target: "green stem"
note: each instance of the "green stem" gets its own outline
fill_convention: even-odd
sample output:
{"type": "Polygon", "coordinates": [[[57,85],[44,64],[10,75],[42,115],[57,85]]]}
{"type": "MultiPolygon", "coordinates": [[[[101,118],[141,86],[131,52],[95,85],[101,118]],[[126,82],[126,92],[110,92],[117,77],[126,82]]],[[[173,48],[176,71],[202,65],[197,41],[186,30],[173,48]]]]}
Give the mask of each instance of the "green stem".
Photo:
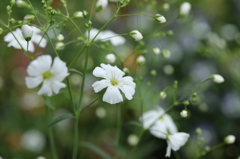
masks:
{"type": "Polygon", "coordinates": [[[122,113],[121,106],[119,105],[117,106],[118,108],[117,112],[118,110],[118,118],[117,133],[116,148],[116,150],[114,158],[117,158],[118,154],[118,149],[120,144],[121,134],[122,119],[122,113]]]}
{"type": "Polygon", "coordinates": [[[69,70],[71,67],[75,62],[78,58],[83,52],[87,47],[85,46],[79,53],[78,55],[77,53],[77,55],[74,59],[70,64],[68,67],[69,70]]]}
{"type": "Polygon", "coordinates": [[[71,88],[69,80],[69,77],[66,78],[67,82],[67,85],[70,98],[72,107],[75,114],[76,111],[76,108],[75,108],[72,95],[71,88]]]}
{"type": "Polygon", "coordinates": [[[76,118],[75,116],[74,127],[74,141],[73,145],[74,143],[73,150],[73,155],[72,159],[77,159],[78,145],[78,117],[79,119],[78,115],[76,118]]]}
{"type": "Polygon", "coordinates": [[[84,35],[77,25],[70,17],[66,17],[66,16],[62,14],[65,18],[69,19],[71,22],[76,28],[81,35],[82,36],[84,37],[84,35]]]}
{"type": "Polygon", "coordinates": [[[128,14],[118,15],[115,17],[122,17],[127,16],[140,15],[148,16],[149,17],[154,18],[154,16],[149,15],[141,13],[134,13],[132,14],[128,14]]]}
{"type": "Polygon", "coordinates": [[[81,109],[81,113],[82,112],[95,102],[103,96],[99,96],[99,97],[86,106],[85,107],[81,109]]]}
{"type": "Polygon", "coordinates": [[[47,36],[48,40],[50,43],[54,51],[56,56],[59,57],[59,56],[56,49],[55,48],[50,37],[49,36],[47,32],[45,32],[46,34],[45,35],[47,36]]]}
{"type": "MultiPolygon", "coordinates": [[[[48,135],[49,137],[51,150],[53,159],[58,159],[56,151],[56,149],[53,136],[53,131],[52,127],[48,127],[48,135]]],[[[45,109],[46,107],[47,120],[49,121],[46,123],[50,123],[51,121],[50,112],[50,108],[46,106],[45,109]]]]}
{"type": "Polygon", "coordinates": [[[38,18],[38,17],[35,10],[34,9],[34,8],[29,0],[26,1],[30,4],[32,11],[33,9],[33,13],[37,20],[40,25],[42,26],[42,25],[39,19],[38,18]]]}

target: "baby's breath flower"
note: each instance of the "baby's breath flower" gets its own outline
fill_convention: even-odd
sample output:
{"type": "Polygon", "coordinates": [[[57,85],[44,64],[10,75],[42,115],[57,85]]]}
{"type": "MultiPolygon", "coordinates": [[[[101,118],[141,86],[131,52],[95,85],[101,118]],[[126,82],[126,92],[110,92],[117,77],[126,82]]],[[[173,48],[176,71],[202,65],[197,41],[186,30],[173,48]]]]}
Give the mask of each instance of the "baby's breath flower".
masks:
{"type": "Polygon", "coordinates": [[[163,99],[164,99],[168,96],[167,95],[165,91],[161,91],[160,93],[160,97],[163,99]]]}
{"type": "Polygon", "coordinates": [[[162,52],[161,51],[158,47],[154,47],[156,48],[153,48],[153,53],[157,55],[158,55],[162,52]]]}
{"type": "Polygon", "coordinates": [[[42,55],[37,58],[30,63],[27,69],[27,72],[29,76],[25,78],[27,87],[30,88],[34,88],[43,83],[39,91],[38,90],[38,95],[41,95],[52,96],[53,92],[56,94],[58,94],[61,88],[65,88],[66,86],[62,81],[69,75],[68,70],[66,66],[66,63],[60,60],[59,57],[55,57],[55,58],[52,64],[52,59],[50,55],[42,55]]]}
{"type": "Polygon", "coordinates": [[[224,81],[224,79],[221,75],[217,74],[213,74],[210,78],[213,82],[218,83],[223,83],[224,81]]]}
{"type": "Polygon", "coordinates": [[[165,49],[163,49],[162,52],[162,56],[167,59],[170,58],[171,54],[171,52],[169,50],[165,49]]]}
{"type": "Polygon", "coordinates": [[[135,88],[136,84],[133,82],[133,78],[129,76],[123,77],[125,73],[121,71],[118,67],[114,67],[108,64],[109,65],[103,64],[101,64],[101,67],[97,67],[93,70],[93,74],[94,76],[104,78],[104,79],[94,82],[92,86],[94,90],[96,93],[107,87],[106,91],[103,96],[103,101],[104,101],[111,104],[115,104],[123,101],[122,94],[121,96],[120,90],[124,93],[127,99],[130,100],[132,99],[135,92],[135,88]]]}
{"type": "Polygon", "coordinates": [[[114,63],[116,60],[116,56],[113,54],[107,54],[105,58],[108,63],[114,63]]]}
{"type": "Polygon", "coordinates": [[[133,134],[130,134],[127,139],[129,145],[134,146],[138,143],[139,139],[137,135],[133,134]]]}
{"type": "Polygon", "coordinates": [[[33,35],[33,31],[32,27],[27,25],[23,25],[21,28],[22,33],[24,38],[25,38],[26,41],[30,41],[33,35]]]}
{"type": "Polygon", "coordinates": [[[73,16],[75,16],[73,17],[77,19],[78,18],[82,18],[83,16],[83,12],[82,11],[79,11],[75,12],[73,16]]]}
{"type": "Polygon", "coordinates": [[[57,37],[58,42],[59,41],[63,41],[64,40],[64,36],[61,34],[60,33],[57,37]]]}
{"type": "Polygon", "coordinates": [[[160,14],[156,14],[154,17],[157,22],[161,23],[165,23],[166,21],[165,17],[164,16],[160,14]]]}
{"type": "Polygon", "coordinates": [[[144,65],[146,61],[145,57],[141,55],[136,59],[136,60],[139,65],[144,65]]]}
{"type": "Polygon", "coordinates": [[[137,41],[141,40],[142,38],[143,40],[143,37],[141,33],[137,30],[134,30],[130,32],[130,36],[137,41]]]}
{"type": "Polygon", "coordinates": [[[180,113],[181,117],[186,118],[188,116],[188,112],[186,110],[182,110],[180,113]]]}
{"type": "Polygon", "coordinates": [[[233,135],[229,135],[224,138],[224,142],[227,144],[233,144],[235,141],[236,137],[233,135]]]}
{"type": "Polygon", "coordinates": [[[179,12],[180,16],[183,16],[184,17],[188,15],[191,9],[191,4],[188,2],[184,2],[180,7],[180,11],[179,12]]]}
{"type": "Polygon", "coordinates": [[[57,42],[55,48],[56,46],[56,50],[63,50],[65,48],[65,44],[62,42],[57,42]]]}

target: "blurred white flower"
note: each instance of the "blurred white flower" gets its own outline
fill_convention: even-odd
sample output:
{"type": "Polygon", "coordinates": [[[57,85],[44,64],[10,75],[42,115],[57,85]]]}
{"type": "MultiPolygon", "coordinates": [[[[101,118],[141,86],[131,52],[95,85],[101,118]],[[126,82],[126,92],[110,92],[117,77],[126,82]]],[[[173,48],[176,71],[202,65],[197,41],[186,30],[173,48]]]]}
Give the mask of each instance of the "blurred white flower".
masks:
{"type": "Polygon", "coordinates": [[[97,117],[99,118],[103,118],[106,117],[106,110],[102,107],[98,107],[95,112],[97,117]]]}
{"type": "Polygon", "coordinates": [[[27,7],[28,4],[26,4],[28,3],[22,0],[17,0],[16,3],[19,8],[27,7]]]}
{"type": "Polygon", "coordinates": [[[146,61],[145,57],[141,55],[136,59],[136,60],[139,65],[144,65],[146,61]]]}
{"type": "Polygon", "coordinates": [[[168,96],[167,95],[165,91],[161,91],[160,93],[160,97],[163,99],[164,99],[168,96]]]}
{"type": "Polygon", "coordinates": [[[157,22],[161,23],[165,23],[166,21],[165,17],[164,16],[160,14],[156,14],[154,17],[157,22]]]}
{"type": "Polygon", "coordinates": [[[58,42],[59,41],[63,41],[64,40],[64,36],[61,34],[60,33],[57,37],[58,42]]]}
{"type": "Polygon", "coordinates": [[[141,40],[142,38],[143,40],[143,37],[141,33],[137,30],[134,30],[130,32],[130,36],[137,41],[141,40]]]}
{"type": "Polygon", "coordinates": [[[213,74],[210,78],[213,82],[218,83],[223,83],[224,81],[224,79],[221,75],[217,74],[213,74]]]}
{"type": "Polygon", "coordinates": [[[46,158],[42,156],[39,156],[35,159],[46,159],[46,158]]]}
{"type": "Polygon", "coordinates": [[[105,78],[100,81],[95,82],[92,86],[94,90],[96,93],[107,87],[107,89],[103,96],[103,101],[104,101],[111,104],[115,104],[123,101],[123,99],[119,89],[123,92],[128,100],[131,100],[135,92],[135,88],[136,84],[133,82],[133,78],[129,76],[123,77],[125,74],[125,73],[121,71],[118,67],[114,67],[108,64],[109,65],[103,64],[101,64],[101,67],[96,67],[93,71],[93,75],[97,77],[103,78],[105,78]]]}
{"type": "Polygon", "coordinates": [[[182,110],[180,113],[181,117],[186,118],[188,116],[188,112],[186,110],[182,110]]]}
{"type": "Polygon", "coordinates": [[[180,7],[179,15],[180,14],[182,16],[187,16],[189,13],[191,9],[191,4],[188,2],[184,2],[180,7]]]}
{"type": "Polygon", "coordinates": [[[108,3],[108,0],[97,0],[96,4],[96,8],[98,8],[95,10],[100,11],[107,7],[108,3]]]}
{"type": "Polygon", "coordinates": [[[133,146],[137,145],[137,144],[139,141],[139,139],[137,135],[135,134],[130,134],[127,139],[129,145],[133,146]]]}
{"type": "Polygon", "coordinates": [[[186,143],[189,137],[189,134],[181,132],[177,133],[174,133],[167,136],[167,145],[168,143],[167,151],[165,157],[170,157],[171,153],[171,149],[175,151],[179,150],[181,146],[182,147],[186,143]]]}
{"type": "Polygon", "coordinates": [[[27,69],[27,72],[30,77],[25,77],[27,87],[30,88],[34,88],[43,83],[42,86],[38,92],[38,95],[43,95],[52,96],[52,92],[58,94],[60,89],[66,87],[66,85],[61,81],[65,80],[63,79],[69,75],[68,70],[67,66],[66,68],[66,63],[60,60],[59,57],[55,57],[55,58],[52,65],[52,59],[50,55],[42,55],[30,63],[27,69]]]}
{"type": "MultiPolygon", "coordinates": [[[[17,49],[22,49],[23,46],[23,48],[25,50],[27,50],[27,41],[25,39],[21,31],[21,29],[17,28],[19,29],[17,29],[11,33],[9,33],[4,37],[4,41],[9,42],[8,47],[12,47],[11,46],[17,49]],[[20,43],[22,45],[22,47],[19,44],[20,43]],[[14,33],[14,37],[13,35],[14,33]],[[15,38],[16,36],[16,40],[15,38]]],[[[35,47],[33,43],[38,44],[40,41],[39,47],[45,48],[47,44],[47,40],[44,38],[42,38],[42,31],[37,28],[33,26],[31,26],[32,30],[33,30],[33,34],[31,39],[28,43],[29,43],[28,50],[28,51],[33,52],[35,47]]]]}
{"type": "Polygon", "coordinates": [[[82,11],[78,11],[76,12],[75,12],[73,16],[75,17],[73,18],[82,18],[83,16],[83,12],[82,11]]]}
{"type": "Polygon", "coordinates": [[[158,47],[154,47],[156,48],[153,48],[153,53],[157,55],[158,55],[162,52],[161,51],[158,47]]]}
{"type": "Polygon", "coordinates": [[[233,144],[235,141],[236,137],[233,135],[229,135],[224,138],[224,142],[227,144],[233,144]]]}
{"type": "MultiPolygon", "coordinates": [[[[124,44],[126,40],[125,39],[124,37],[120,36],[112,31],[108,30],[100,32],[96,38],[94,39],[97,40],[106,41],[110,41],[112,45],[116,46],[124,44]]],[[[99,31],[98,29],[94,28],[90,31],[90,40],[92,40],[99,31]]],[[[88,36],[88,32],[86,32],[85,34],[86,38],[88,36]]]]}
{"type": "Polygon", "coordinates": [[[21,141],[21,145],[24,149],[34,152],[41,152],[43,149],[45,145],[45,138],[42,133],[38,130],[34,129],[30,129],[32,130],[29,130],[22,135],[21,141]]]}
{"type": "Polygon", "coordinates": [[[148,129],[152,135],[159,138],[166,139],[168,133],[172,134],[177,132],[177,128],[174,123],[171,117],[167,114],[165,114],[164,110],[159,106],[155,109],[157,110],[151,110],[144,113],[143,115],[139,120],[143,123],[143,127],[146,129],[148,129]]]}
{"type": "Polygon", "coordinates": [[[55,46],[56,50],[63,50],[65,48],[65,44],[62,42],[57,42],[55,46]]]}
{"type": "Polygon", "coordinates": [[[108,63],[114,63],[116,60],[116,56],[113,54],[107,54],[105,58],[108,63]]]}
{"type": "Polygon", "coordinates": [[[163,49],[162,52],[162,56],[167,59],[170,58],[171,54],[171,52],[169,50],[165,49],[163,49]]]}

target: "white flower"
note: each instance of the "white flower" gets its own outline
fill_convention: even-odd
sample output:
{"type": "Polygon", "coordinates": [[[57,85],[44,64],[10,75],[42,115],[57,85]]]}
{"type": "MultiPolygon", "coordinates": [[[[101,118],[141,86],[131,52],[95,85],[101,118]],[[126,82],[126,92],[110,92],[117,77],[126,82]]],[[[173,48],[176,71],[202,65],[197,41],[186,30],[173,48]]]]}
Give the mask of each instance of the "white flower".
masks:
{"type": "Polygon", "coordinates": [[[139,65],[141,65],[145,64],[146,60],[144,56],[140,55],[136,60],[139,65]]]}
{"type": "MultiPolygon", "coordinates": [[[[116,46],[124,44],[126,40],[125,39],[124,37],[120,36],[112,31],[108,30],[100,32],[96,38],[94,39],[97,40],[106,41],[110,41],[112,45],[116,46]]],[[[99,31],[98,29],[94,28],[90,31],[90,35],[89,37],[91,41],[99,31]]],[[[88,32],[86,32],[85,34],[86,38],[88,36],[88,32]]]]}
{"type": "Polygon", "coordinates": [[[97,12],[98,11],[100,11],[107,7],[108,3],[108,0],[98,0],[96,3],[97,12]]]}
{"type": "Polygon", "coordinates": [[[229,135],[224,138],[224,142],[227,144],[233,144],[235,141],[236,137],[233,135],[229,135]]]}
{"type": "Polygon", "coordinates": [[[96,93],[107,87],[106,91],[103,96],[103,101],[104,101],[111,104],[115,104],[123,101],[123,99],[119,89],[123,92],[128,100],[131,100],[135,92],[135,88],[136,84],[133,82],[133,78],[129,76],[123,77],[125,74],[125,73],[121,71],[118,67],[114,67],[108,64],[109,65],[103,64],[101,64],[101,67],[96,67],[93,71],[93,75],[97,77],[103,78],[105,78],[100,81],[95,82],[92,86],[94,90],[96,93]]]}
{"type": "Polygon", "coordinates": [[[52,92],[56,93],[55,94],[59,93],[60,88],[65,88],[66,86],[62,81],[69,75],[68,70],[66,66],[66,63],[62,61],[57,56],[54,60],[52,65],[52,59],[50,55],[42,55],[30,63],[27,69],[27,72],[30,77],[26,77],[26,84],[28,88],[34,88],[43,83],[42,86],[38,92],[38,95],[43,95],[52,96],[52,92]]]}
{"type": "Polygon", "coordinates": [[[181,16],[187,16],[189,13],[191,9],[191,4],[188,2],[184,2],[180,7],[180,11],[179,12],[181,16]]]}
{"type": "Polygon", "coordinates": [[[63,50],[65,46],[66,45],[62,42],[57,42],[55,46],[56,50],[63,50]]]}
{"type": "Polygon", "coordinates": [[[133,146],[138,145],[136,144],[140,141],[139,140],[138,136],[134,134],[130,134],[127,139],[129,145],[133,146]]]}
{"type": "Polygon", "coordinates": [[[213,82],[217,83],[221,83],[224,82],[224,79],[221,75],[217,74],[213,74],[210,78],[213,82]]]}
{"type": "Polygon", "coordinates": [[[78,11],[74,13],[74,18],[82,18],[83,16],[83,12],[82,11],[78,11]]]}
{"type": "Polygon", "coordinates": [[[166,135],[169,133],[175,133],[177,132],[177,128],[174,123],[171,117],[167,113],[166,115],[164,111],[159,105],[156,110],[152,110],[145,112],[141,118],[139,119],[143,124],[143,126],[144,128],[149,130],[152,135],[159,138],[166,139],[166,135]]]}
{"type": "Polygon", "coordinates": [[[155,20],[160,23],[165,23],[166,21],[166,20],[164,16],[160,14],[156,14],[155,16],[155,20]]]}
{"type": "MultiPolygon", "coordinates": [[[[9,42],[8,47],[12,46],[17,49],[22,49],[23,46],[23,48],[25,50],[27,50],[27,41],[25,39],[20,29],[19,28],[17,29],[11,33],[9,33],[4,37],[4,41],[9,42]],[[15,37],[12,35],[13,33],[15,36],[15,37]],[[22,47],[19,44],[20,43],[22,45],[22,47]],[[15,38],[16,36],[16,40],[15,38]]],[[[33,34],[31,39],[28,43],[29,43],[28,50],[28,51],[33,52],[34,50],[34,44],[32,43],[38,44],[40,41],[39,47],[43,47],[42,48],[46,47],[47,43],[47,40],[44,38],[42,38],[42,31],[37,28],[33,26],[31,26],[33,30],[33,34]]]]}
{"type": "Polygon", "coordinates": [[[170,157],[171,153],[171,149],[175,151],[179,150],[181,146],[182,147],[186,143],[189,137],[189,134],[181,132],[177,133],[171,134],[167,136],[167,145],[168,143],[167,151],[165,157],[170,157]]]}
{"type": "Polygon", "coordinates": [[[130,36],[137,41],[141,40],[142,38],[143,40],[143,37],[141,33],[137,30],[134,30],[130,32],[130,36]]]}
{"type": "Polygon", "coordinates": [[[24,37],[26,41],[30,41],[32,37],[33,33],[33,30],[31,26],[27,25],[22,25],[21,29],[23,37],[24,37]]]}
{"type": "Polygon", "coordinates": [[[64,36],[61,34],[60,33],[57,37],[58,42],[59,41],[63,41],[64,40],[64,36]]]}
{"type": "Polygon", "coordinates": [[[154,48],[153,49],[154,54],[158,55],[162,52],[161,51],[158,47],[154,48]]]}
{"type": "Polygon", "coordinates": [[[170,58],[171,54],[171,52],[169,50],[165,49],[163,49],[162,52],[162,56],[167,59],[170,58]]]}
{"type": "Polygon", "coordinates": [[[188,112],[186,110],[182,110],[180,113],[181,117],[186,118],[188,116],[188,112]]]}
{"type": "Polygon", "coordinates": [[[114,63],[116,60],[116,56],[113,54],[107,54],[105,58],[108,63],[114,63]]]}

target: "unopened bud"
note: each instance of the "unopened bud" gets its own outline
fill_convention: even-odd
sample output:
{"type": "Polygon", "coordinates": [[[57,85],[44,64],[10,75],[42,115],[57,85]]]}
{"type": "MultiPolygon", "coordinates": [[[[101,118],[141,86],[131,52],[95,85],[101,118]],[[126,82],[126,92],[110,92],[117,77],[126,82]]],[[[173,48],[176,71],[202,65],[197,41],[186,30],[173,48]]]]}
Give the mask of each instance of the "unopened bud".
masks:
{"type": "Polygon", "coordinates": [[[83,12],[82,11],[79,11],[75,12],[73,16],[75,16],[73,17],[77,19],[78,18],[82,18],[83,16],[83,12]]]}
{"type": "Polygon", "coordinates": [[[116,60],[116,56],[113,54],[107,54],[105,58],[108,63],[114,63],[116,60]]]}
{"type": "Polygon", "coordinates": [[[1,27],[0,30],[0,36],[3,32],[3,29],[1,27]]]}
{"type": "Polygon", "coordinates": [[[137,30],[134,30],[130,32],[130,36],[137,41],[141,40],[142,38],[143,40],[143,37],[141,33],[137,30]]]}
{"type": "Polygon", "coordinates": [[[60,33],[57,37],[58,42],[59,41],[63,41],[64,40],[64,36],[61,34],[60,33]]]}
{"type": "Polygon", "coordinates": [[[29,21],[29,22],[34,20],[35,18],[35,16],[33,15],[28,14],[24,17],[24,21],[29,21]]]}
{"type": "Polygon", "coordinates": [[[57,42],[55,47],[57,51],[58,50],[63,50],[65,48],[65,44],[62,42],[57,42]]]}
{"type": "Polygon", "coordinates": [[[233,144],[235,141],[236,137],[233,135],[229,135],[224,138],[224,142],[227,144],[233,144]]]}
{"type": "Polygon", "coordinates": [[[137,58],[137,63],[140,65],[144,65],[146,61],[145,57],[141,55],[137,58]]]}
{"type": "Polygon", "coordinates": [[[171,54],[169,50],[165,49],[163,49],[162,52],[162,56],[167,59],[170,58],[171,54]]]}
{"type": "Polygon", "coordinates": [[[165,91],[161,91],[160,93],[160,97],[163,99],[164,99],[168,96],[167,95],[165,91]]]}
{"type": "Polygon", "coordinates": [[[153,76],[156,76],[157,72],[156,70],[151,70],[150,74],[153,76]]]}
{"type": "Polygon", "coordinates": [[[127,74],[130,72],[128,68],[124,67],[123,69],[123,73],[124,72],[127,74]]]}
{"type": "Polygon", "coordinates": [[[213,82],[217,83],[221,83],[224,82],[224,79],[221,75],[217,74],[213,74],[210,78],[213,82]]]}
{"type": "Polygon", "coordinates": [[[182,110],[180,113],[181,117],[186,118],[188,116],[188,112],[186,110],[182,110]]]}
{"type": "Polygon", "coordinates": [[[26,41],[30,41],[32,37],[33,33],[33,30],[31,26],[24,24],[26,25],[22,25],[21,29],[23,36],[26,41]]]}
{"type": "Polygon", "coordinates": [[[162,52],[161,51],[158,47],[154,48],[153,49],[154,54],[158,55],[162,52]]]}
{"type": "Polygon", "coordinates": [[[165,11],[168,11],[170,7],[169,3],[165,3],[162,5],[162,9],[165,11]]]}
{"type": "Polygon", "coordinates": [[[156,14],[154,17],[157,22],[161,23],[165,23],[166,21],[165,17],[164,16],[160,14],[156,14]]]}
{"type": "Polygon", "coordinates": [[[202,129],[201,128],[197,128],[195,131],[197,135],[203,134],[202,133],[202,129]]]}

